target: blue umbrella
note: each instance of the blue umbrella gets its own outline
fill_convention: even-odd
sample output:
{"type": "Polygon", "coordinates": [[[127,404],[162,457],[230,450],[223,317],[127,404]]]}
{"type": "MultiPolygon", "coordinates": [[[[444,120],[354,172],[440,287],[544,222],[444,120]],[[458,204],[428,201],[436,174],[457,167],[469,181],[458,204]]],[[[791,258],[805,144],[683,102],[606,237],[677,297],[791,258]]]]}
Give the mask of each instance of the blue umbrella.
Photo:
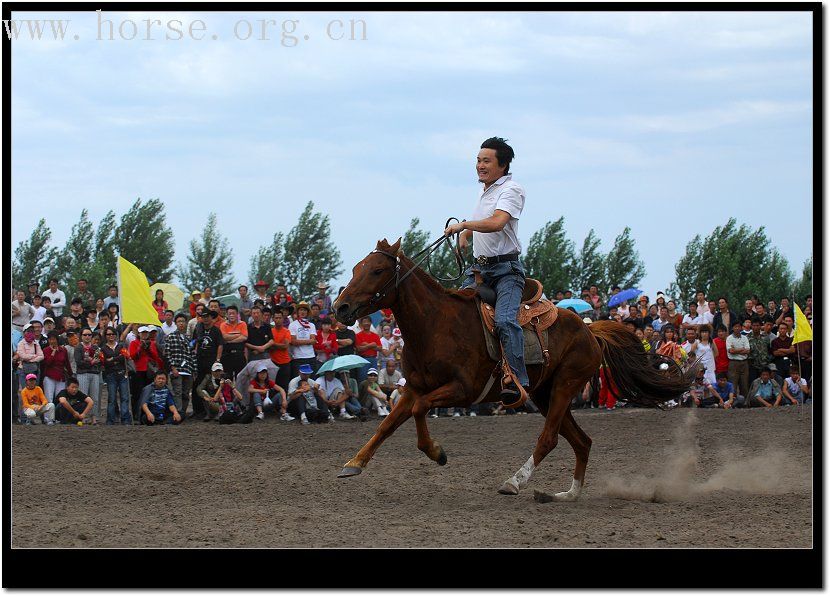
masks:
{"type": "Polygon", "coordinates": [[[370,363],[369,361],[356,355],[344,355],[328,360],[318,369],[317,374],[319,375],[328,371],[332,371],[337,372],[361,368],[370,363]]]}
{"type": "Polygon", "coordinates": [[[630,289],[623,290],[618,293],[610,298],[608,302],[608,308],[616,306],[625,301],[637,298],[642,292],[641,290],[634,288],[628,288],[630,289]]]}
{"type": "Polygon", "coordinates": [[[583,300],[574,298],[560,300],[556,305],[560,308],[572,308],[578,313],[584,312],[593,309],[593,306],[583,300]]]}

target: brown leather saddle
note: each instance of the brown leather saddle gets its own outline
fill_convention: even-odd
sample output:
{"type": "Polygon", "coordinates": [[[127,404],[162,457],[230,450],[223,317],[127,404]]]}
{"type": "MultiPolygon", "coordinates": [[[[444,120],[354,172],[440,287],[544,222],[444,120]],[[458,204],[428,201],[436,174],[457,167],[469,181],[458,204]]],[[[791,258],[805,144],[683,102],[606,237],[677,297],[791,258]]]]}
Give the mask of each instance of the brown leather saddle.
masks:
{"type": "MultiPolygon", "coordinates": [[[[540,281],[530,278],[526,278],[521,301],[517,314],[517,320],[525,333],[525,338],[528,338],[528,330],[532,330],[535,335],[544,358],[545,367],[549,364],[550,358],[547,343],[547,338],[542,338],[542,332],[554,324],[558,316],[558,308],[549,300],[542,298],[543,288],[540,281]]],[[[495,290],[481,284],[476,285],[479,310],[485,330],[498,341],[495,329],[495,290]]],[[[506,407],[516,407],[523,404],[528,399],[528,395],[516,378],[504,355],[503,347],[501,347],[501,360],[494,373],[501,367],[503,375],[501,383],[505,384],[511,380],[520,388],[520,400],[513,404],[505,404],[506,407]]],[[[487,391],[492,384],[488,383],[487,391]]]]}

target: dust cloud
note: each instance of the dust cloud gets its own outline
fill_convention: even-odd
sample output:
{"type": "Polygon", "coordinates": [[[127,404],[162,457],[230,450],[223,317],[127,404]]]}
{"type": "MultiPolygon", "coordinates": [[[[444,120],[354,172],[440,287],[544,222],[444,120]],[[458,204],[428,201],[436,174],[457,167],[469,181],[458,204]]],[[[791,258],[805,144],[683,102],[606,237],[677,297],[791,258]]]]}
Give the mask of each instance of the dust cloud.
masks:
{"type": "MultiPolygon", "coordinates": [[[[648,502],[665,502],[691,500],[722,490],[742,491],[757,494],[782,494],[788,491],[787,483],[783,481],[788,463],[783,449],[768,448],[760,455],[722,463],[708,479],[702,480],[697,477],[700,458],[700,447],[695,435],[695,428],[698,422],[696,410],[692,409],[676,432],[674,440],[666,452],[666,458],[654,476],[628,475],[624,477],[613,476],[606,482],[605,495],[609,497],[648,502]]],[[[726,449],[726,453],[737,451],[726,449]]]]}

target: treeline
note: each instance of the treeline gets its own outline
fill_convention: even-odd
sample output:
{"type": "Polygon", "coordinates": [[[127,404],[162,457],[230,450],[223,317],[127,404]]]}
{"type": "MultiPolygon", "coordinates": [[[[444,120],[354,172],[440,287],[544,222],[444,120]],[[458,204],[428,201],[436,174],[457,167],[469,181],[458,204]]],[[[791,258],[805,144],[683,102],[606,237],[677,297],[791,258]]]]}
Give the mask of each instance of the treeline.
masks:
{"type": "MultiPolygon", "coordinates": [[[[174,236],[166,221],[165,206],[158,198],[143,202],[139,198],[118,220],[111,210],[95,225],[84,208],[67,241],[61,249],[51,246],[52,232],[42,218],[27,240],[19,243],[14,252],[12,275],[14,288],[25,288],[31,278],[44,285],[50,277],[58,279],[61,287],[75,288],[79,278],[86,278],[93,295],[105,297],[107,288],[115,279],[118,253],[144,271],[151,282],[177,282],[186,291],[210,285],[217,296],[233,292],[238,284],[232,273],[234,258],[232,248],[219,229],[215,213],[211,213],[199,237],[192,239],[185,259],[174,265],[174,236]]],[[[763,227],[756,230],[730,219],[725,226],[718,226],[705,239],[698,234],[687,244],[685,253],[675,266],[675,280],[664,290],[667,296],[688,304],[699,287],[711,297],[726,296],[734,306],[754,294],[765,300],[794,294],[799,301],[812,291],[812,256],[805,262],[800,275],[793,274],[786,259],[770,244],[763,227]]],[[[614,284],[625,288],[639,285],[646,272],[629,227],[624,228],[607,252],[602,251],[601,242],[592,228],[578,247],[566,234],[563,216],[539,229],[531,236],[523,259],[528,276],[541,280],[550,296],[557,290],[571,289],[577,297],[580,290],[596,284],[605,296],[614,284]]],[[[316,211],[310,200],[295,225],[286,233],[279,231],[249,259],[248,286],[261,279],[272,285],[282,280],[292,295],[306,297],[314,294],[318,280],[331,281],[343,272],[340,252],[331,236],[329,216],[316,211]]],[[[413,218],[402,240],[402,250],[410,256],[418,252],[436,236],[420,228],[419,218],[413,218]]],[[[457,263],[446,244],[430,257],[430,269],[435,276],[447,279],[457,276],[457,263]]],[[[446,287],[457,287],[461,281],[440,281],[446,287]]]]}
{"type": "MultiPolygon", "coordinates": [[[[15,289],[25,289],[30,280],[35,279],[43,286],[52,278],[58,279],[60,287],[74,289],[79,278],[87,278],[89,290],[96,296],[106,296],[108,286],[115,282],[117,258],[119,254],[145,272],[151,284],[157,282],[177,283],[185,291],[212,286],[215,296],[235,292],[238,284],[233,275],[234,255],[227,238],[220,232],[215,214],[211,213],[199,236],[191,240],[184,261],[174,264],[174,235],[167,223],[164,203],[157,199],[144,202],[139,198],[117,222],[115,212],[109,211],[96,225],[91,221],[87,209],[82,209],[78,223],[72,227],[69,238],[62,248],[51,246],[52,233],[45,219],[41,219],[27,240],[20,242],[15,249],[12,266],[12,279],[15,289]]],[[[294,227],[286,234],[277,232],[269,245],[260,247],[251,259],[247,282],[249,286],[261,279],[273,285],[275,281],[283,281],[293,296],[308,297],[315,293],[317,281],[333,279],[342,273],[340,253],[331,238],[329,216],[314,211],[313,202],[309,202],[294,227]]]]}

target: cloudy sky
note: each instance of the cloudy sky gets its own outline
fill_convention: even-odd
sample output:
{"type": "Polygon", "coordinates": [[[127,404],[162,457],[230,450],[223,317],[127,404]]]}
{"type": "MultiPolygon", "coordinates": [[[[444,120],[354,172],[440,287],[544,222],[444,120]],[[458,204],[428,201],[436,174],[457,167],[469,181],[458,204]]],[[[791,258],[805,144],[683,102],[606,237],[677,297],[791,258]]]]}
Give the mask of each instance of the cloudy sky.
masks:
{"type": "Polygon", "coordinates": [[[85,206],[95,221],[111,208],[119,215],[138,197],[163,199],[176,241],[176,259],[182,259],[212,210],[234,249],[236,280],[246,280],[250,256],[279,230],[288,232],[309,199],[331,216],[333,237],[341,249],[345,272],[336,285],[345,284],[351,268],[381,237],[398,238],[415,216],[436,238],[448,216],[469,217],[479,192],[473,165],[481,140],[495,134],[509,139],[517,154],[511,169],[528,194],[519,234],[524,243],[546,222],[564,216],[569,237],[578,245],[593,227],[607,250],[625,226],[630,226],[648,273],[641,287],[651,294],[673,281],[674,265],[695,233],[706,234],[733,217],[754,227],[766,225],[768,235],[797,272],[811,252],[812,231],[781,220],[784,214],[812,222],[812,34],[810,13],[402,13],[374,12],[312,13],[103,13],[117,33],[146,35],[146,19],[156,20],[148,40],[110,40],[106,22],[99,42],[97,13],[13,13],[15,19],[71,19],[64,41],[18,39],[12,43],[12,241],[15,246],[44,215],[60,245],[85,206]],[[185,40],[164,40],[167,22],[181,20],[185,40]],[[187,39],[187,26],[199,18],[207,25],[201,41],[187,39]],[[349,40],[349,19],[364,20],[366,39],[349,40]],[[263,40],[261,20],[273,20],[263,40]]]}

